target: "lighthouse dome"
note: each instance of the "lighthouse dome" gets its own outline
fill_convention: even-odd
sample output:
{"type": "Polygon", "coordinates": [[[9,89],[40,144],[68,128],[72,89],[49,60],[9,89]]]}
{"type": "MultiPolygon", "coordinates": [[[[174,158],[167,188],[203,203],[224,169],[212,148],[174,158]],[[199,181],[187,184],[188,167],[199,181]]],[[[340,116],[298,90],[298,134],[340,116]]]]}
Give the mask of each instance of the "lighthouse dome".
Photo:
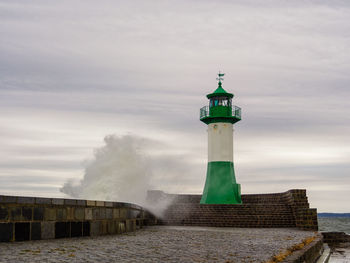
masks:
{"type": "Polygon", "coordinates": [[[232,98],[235,96],[231,93],[229,93],[225,91],[222,87],[222,85],[221,80],[218,84],[218,88],[212,93],[208,94],[207,97],[209,99],[213,97],[227,97],[232,98]]]}

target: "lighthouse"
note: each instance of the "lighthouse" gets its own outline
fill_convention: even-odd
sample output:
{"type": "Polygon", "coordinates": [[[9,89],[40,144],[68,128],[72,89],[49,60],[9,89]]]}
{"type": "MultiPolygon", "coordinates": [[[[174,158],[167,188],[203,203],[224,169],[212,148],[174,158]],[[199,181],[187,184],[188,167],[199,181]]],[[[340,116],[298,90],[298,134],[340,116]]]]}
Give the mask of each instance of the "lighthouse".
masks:
{"type": "Polygon", "coordinates": [[[205,185],[200,203],[203,204],[242,204],[241,197],[240,184],[237,184],[234,171],[233,152],[233,124],[241,120],[241,108],[232,105],[233,94],[227,92],[223,89],[222,84],[224,74],[219,72],[218,77],[218,87],[214,92],[207,95],[209,102],[209,106],[205,106],[200,109],[200,120],[208,125],[208,159],[206,179],[205,185]]]}

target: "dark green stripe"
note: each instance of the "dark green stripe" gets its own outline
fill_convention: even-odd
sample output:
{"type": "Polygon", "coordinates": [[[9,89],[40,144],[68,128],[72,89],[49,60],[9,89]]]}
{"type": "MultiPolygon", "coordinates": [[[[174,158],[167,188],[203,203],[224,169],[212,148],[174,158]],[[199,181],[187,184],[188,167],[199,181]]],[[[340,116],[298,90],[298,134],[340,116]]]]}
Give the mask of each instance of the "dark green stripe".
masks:
{"type": "Polygon", "coordinates": [[[234,164],[231,162],[208,162],[206,181],[201,201],[200,204],[240,204],[242,203],[241,199],[240,186],[241,185],[236,183],[235,175],[234,170],[234,164]]]}

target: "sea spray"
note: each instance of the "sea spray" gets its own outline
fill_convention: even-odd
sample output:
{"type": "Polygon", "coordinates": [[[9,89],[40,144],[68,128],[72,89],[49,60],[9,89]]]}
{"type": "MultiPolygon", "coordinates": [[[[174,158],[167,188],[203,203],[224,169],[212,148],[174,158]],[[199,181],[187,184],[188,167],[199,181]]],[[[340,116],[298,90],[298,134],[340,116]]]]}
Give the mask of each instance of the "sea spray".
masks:
{"type": "MultiPolygon", "coordinates": [[[[94,156],[92,160],[87,162],[83,178],[78,184],[69,179],[63,186],[60,191],[72,197],[93,200],[104,200],[135,203],[147,208],[159,217],[161,217],[164,211],[170,203],[170,200],[155,204],[146,201],[147,191],[159,187],[157,183],[162,176],[157,171],[163,171],[170,167],[183,167],[184,163],[179,164],[179,158],[170,155],[164,154],[159,158],[150,153],[162,143],[132,135],[119,136],[113,135],[109,135],[104,138],[105,145],[99,148],[94,150],[94,156]]],[[[170,179],[177,171],[168,171],[170,179]]]]}

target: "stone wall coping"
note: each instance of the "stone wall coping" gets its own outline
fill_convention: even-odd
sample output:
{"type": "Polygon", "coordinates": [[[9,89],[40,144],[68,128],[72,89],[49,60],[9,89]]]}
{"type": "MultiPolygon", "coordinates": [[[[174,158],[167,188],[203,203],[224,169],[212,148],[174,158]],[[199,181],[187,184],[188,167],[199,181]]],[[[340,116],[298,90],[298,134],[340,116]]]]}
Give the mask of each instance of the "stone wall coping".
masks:
{"type": "Polygon", "coordinates": [[[283,263],[292,263],[311,262],[315,262],[315,261],[320,255],[322,250],[323,244],[323,239],[322,235],[318,234],[315,239],[300,250],[295,251],[284,260],[283,259],[283,263]]]}
{"type": "MultiPolygon", "coordinates": [[[[306,193],[306,189],[290,189],[284,192],[274,193],[272,193],[246,194],[242,194],[241,196],[247,196],[251,197],[256,196],[262,197],[260,196],[276,196],[291,193],[295,193],[304,194],[306,193]]],[[[197,197],[202,195],[200,194],[175,194],[167,193],[163,191],[159,190],[150,190],[147,192],[152,193],[154,193],[160,195],[164,195],[172,197],[197,197]]]]}
{"type": "Polygon", "coordinates": [[[3,204],[39,205],[43,205],[72,206],[105,207],[124,208],[128,208],[140,210],[145,210],[140,206],[135,204],[124,202],[103,201],[95,200],[71,199],[60,198],[56,198],[34,197],[20,196],[0,195],[0,205],[3,204]]]}

